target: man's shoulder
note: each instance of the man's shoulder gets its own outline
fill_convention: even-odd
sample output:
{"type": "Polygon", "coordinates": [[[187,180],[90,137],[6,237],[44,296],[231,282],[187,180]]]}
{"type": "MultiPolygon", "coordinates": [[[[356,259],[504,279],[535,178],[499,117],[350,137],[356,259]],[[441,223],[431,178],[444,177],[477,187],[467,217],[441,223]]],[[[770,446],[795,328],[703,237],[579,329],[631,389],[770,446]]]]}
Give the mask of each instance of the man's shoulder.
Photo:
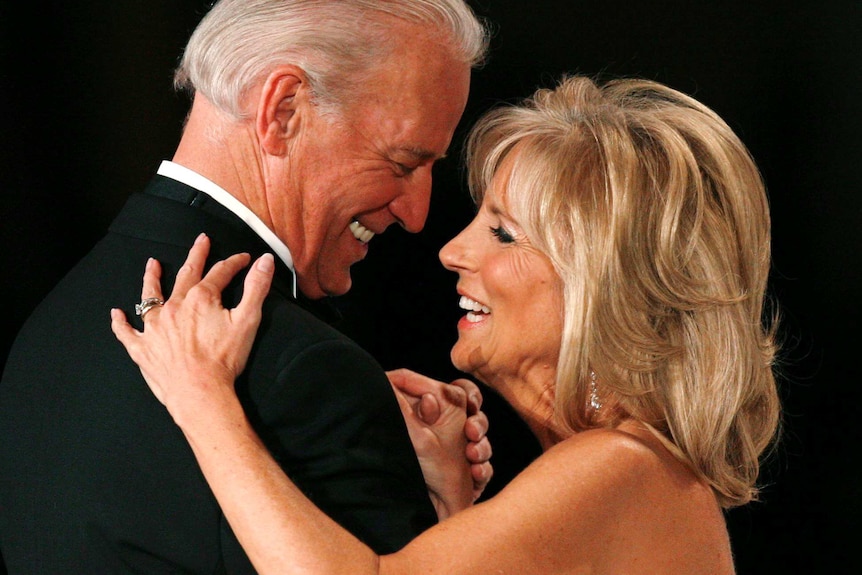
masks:
{"type": "MultiPolygon", "coordinates": [[[[346,361],[369,364],[371,369],[378,370],[382,375],[382,370],[370,354],[357,343],[326,320],[291,298],[276,295],[267,299],[264,305],[263,316],[257,337],[256,348],[274,352],[283,364],[308,355],[316,361],[338,362],[343,357],[346,361]]],[[[320,370],[333,369],[334,365],[320,364],[320,370]]],[[[313,361],[305,357],[304,361],[313,361]]]]}

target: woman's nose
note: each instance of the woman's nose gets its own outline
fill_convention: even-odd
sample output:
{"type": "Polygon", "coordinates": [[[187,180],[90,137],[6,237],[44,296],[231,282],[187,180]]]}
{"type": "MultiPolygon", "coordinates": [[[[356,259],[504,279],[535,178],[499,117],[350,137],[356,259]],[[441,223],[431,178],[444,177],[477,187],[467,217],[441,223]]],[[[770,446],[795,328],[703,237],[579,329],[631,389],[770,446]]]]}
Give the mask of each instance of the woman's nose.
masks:
{"type": "Polygon", "coordinates": [[[457,271],[469,268],[469,244],[466,240],[466,235],[471,226],[468,226],[440,249],[439,258],[444,267],[451,271],[457,271]]]}

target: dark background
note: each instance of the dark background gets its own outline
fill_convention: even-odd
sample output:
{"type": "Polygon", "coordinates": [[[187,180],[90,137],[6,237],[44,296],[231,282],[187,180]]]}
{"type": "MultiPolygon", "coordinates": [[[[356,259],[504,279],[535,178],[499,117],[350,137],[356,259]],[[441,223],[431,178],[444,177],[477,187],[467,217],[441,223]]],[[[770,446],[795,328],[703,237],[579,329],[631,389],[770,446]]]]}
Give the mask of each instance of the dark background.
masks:
{"type": "MultiPolygon", "coordinates": [[[[860,185],[862,114],[862,5],[854,0],[679,2],[581,2],[573,0],[474,0],[473,7],[496,26],[490,63],[475,75],[472,94],[457,140],[482,111],[497,103],[517,99],[571,71],[604,76],[637,75],[655,79],[692,94],[722,115],[748,145],[764,173],[770,195],[774,222],[774,269],[772,290],[782,305],[785,346],[781,384],[786,423],[781,443],[765,467],[763,501],[728,513],[739,573],[860,573],[853,534],[859,530],[860,497],[858,433],[860,376],[858,340],[860,263],[860,185]]],[[[5,112],[0,140],[0,226],[4,328],[0,332],[0,367],[19,325],[50,288],[102,234],[129,194],[141,189],[176,144],[188,101],[171,90],[171,73],[187,37],[205,9],[203,0],[91,0],[83,2],[0,3],[0,108],[5,112]]],[[[355,289],[341,301],[349,331],[388,367],[407,366],[447,380],[458,376],[447,362],[459,314],[453,276],[440,267],[435,254],[473,215],[458,165],[458,145],[437,171],[427,230],[416,237],[394,230],[374,240],[368,259],[354,268],[355,289]]],[[[488,493],[494,493],[537,452],[522,426],[492,394],[486,394],[497,473],[488,493]]]]}

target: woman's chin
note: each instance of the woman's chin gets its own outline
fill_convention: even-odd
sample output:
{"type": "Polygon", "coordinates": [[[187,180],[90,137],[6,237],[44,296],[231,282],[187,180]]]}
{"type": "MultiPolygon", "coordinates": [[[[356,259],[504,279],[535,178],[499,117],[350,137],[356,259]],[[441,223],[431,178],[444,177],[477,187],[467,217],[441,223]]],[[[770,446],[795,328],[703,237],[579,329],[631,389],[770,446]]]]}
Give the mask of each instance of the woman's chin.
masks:
{"type": "Polygon", "coordinates": [[[469,369],[469,367],[457,351],[458,348],[457,343],[450,352],[450,360],[453,366],[459,371],[472,375],[469,369]]]}
{"type": "Polygon", "coordinates": [[[458,370],[482,381],[484,379],[479,375],[480,367],[486,363],[480,360],[481,352],[475,348],[467,349],[466,346],[459,345],[460,342],[456,342],[450,353],[450,359],[453,366],[458,370]]]}

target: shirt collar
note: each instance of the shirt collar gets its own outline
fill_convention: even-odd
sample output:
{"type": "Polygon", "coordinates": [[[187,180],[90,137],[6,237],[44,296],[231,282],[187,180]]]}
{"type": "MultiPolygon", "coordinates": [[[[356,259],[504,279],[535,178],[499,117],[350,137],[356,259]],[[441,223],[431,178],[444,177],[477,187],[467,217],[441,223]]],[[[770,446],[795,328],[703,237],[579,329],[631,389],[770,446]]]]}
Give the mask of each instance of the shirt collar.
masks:
{"type": "Polygon", "coordinates": [[[171,178],[205,193],[241,219],[270,246],[274,252],[287,266],[293,273],[293,297],[297,298],[296,273],[293,264],[292,256],[287,245],[248,208],[228,192],[210,180],[194,171],[174,162],[165,160],[160,165],[157,174],[171,178]]]}

